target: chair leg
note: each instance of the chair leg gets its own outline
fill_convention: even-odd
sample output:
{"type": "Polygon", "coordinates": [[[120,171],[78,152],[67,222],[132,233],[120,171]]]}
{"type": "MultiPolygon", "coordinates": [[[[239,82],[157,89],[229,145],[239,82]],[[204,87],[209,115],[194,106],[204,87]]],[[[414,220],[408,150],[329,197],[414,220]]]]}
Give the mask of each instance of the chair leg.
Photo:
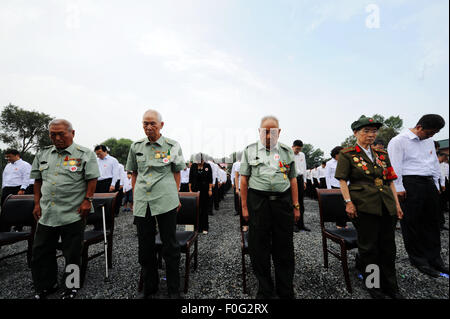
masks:
{"type": "Polygon", "coordinates": [[[80,285],[83,286],[84,284],[86,274],[87,270],[88,258],[88,247],[87,245],[83,245],[82,252],[81,264],[80,285]]]}
{"type": "Polygon", "coordinates": [[[246,268],[245,257],[245,253],[243,252],[241,253],[242,257],[242,273],[243,289],[243,293],[245,294],[249,293],[247,292],[246,277],[246,268]]]}
{"type": "Polygon", "coordinates": [[[328,257],[327,240],[326,238],[323,234],[322,237],[323,250],[324,262],[324,268],[328,269],[329,266],[328,261],[328,257]]]}
{"type": "Polygon", "coordinates": [[[196,240],[194,244],[194,265],[193,269],[196,270],[198,265],[198,259],[197,261],[198,253],[198,240],[196,240]]]}
{"type": "Polygon", "coordinates": [[[186,254],[185,269],[185,278],[184,293],[186,294],[188,291],[189,276],[190,272],[190,248],[187,248],[186,254]]]}
{"type": "Polygon", "coordinates": [[[138,283],[138,292],[142,292],[143,288],[143,275],[142,273],[143,271],[141,267],[140,274],[140,275],[138,283]]]}
{"type": "Polygon", "coordinates": [[[341,244],[341,261],[343,269],[344,275],[345,280],[348,292],[351,293],[352,293],[352,289],[351,284],[349,273],[348,262],[347,250],[346,249],[345,244],[341,244]]]}

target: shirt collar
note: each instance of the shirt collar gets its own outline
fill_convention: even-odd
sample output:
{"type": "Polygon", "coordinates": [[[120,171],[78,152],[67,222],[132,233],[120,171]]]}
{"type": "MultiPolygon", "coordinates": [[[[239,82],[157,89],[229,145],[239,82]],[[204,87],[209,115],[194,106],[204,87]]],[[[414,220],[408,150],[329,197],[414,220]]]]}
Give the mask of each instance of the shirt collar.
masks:
{"type": "MultiPolygon", "coordinates": [[[[266,146],[262,144],[262,143],[259,139],[258,142],[258,150],[267,150],[266,146]]],[[[278,151],[279,147],[279,143],[277,141],[277,144],[269,151],[278,151]]]]}
{"type": "Polygon", "coordinates": [[[69,147],[65,148],[66,149],[58,150],[53,144],[51,152],[53,153],[56,152],[61,153],[68,152],[66,153],[72,154],[74,152],[76,145],[75,147],[75,143],[72,143],[69,147]]]}
{"type": "Polygon", "coordinates": [[[160,138],[154,142],[151,142],[150,139],[149,141],[147,136],[147,140],[146,144],[155,144],[155,143],[159,145],[160,146],[162,146],[164,142],[164,139],[162,133],[160,137],[160,138]]]}
{"type": "Polygon", "coordinates": [[[406,134],[408,138],[412,140],[413,139],[415,139],[420,140],[418,136],[411,131],[410,129],[406,129],[406,134]]]}

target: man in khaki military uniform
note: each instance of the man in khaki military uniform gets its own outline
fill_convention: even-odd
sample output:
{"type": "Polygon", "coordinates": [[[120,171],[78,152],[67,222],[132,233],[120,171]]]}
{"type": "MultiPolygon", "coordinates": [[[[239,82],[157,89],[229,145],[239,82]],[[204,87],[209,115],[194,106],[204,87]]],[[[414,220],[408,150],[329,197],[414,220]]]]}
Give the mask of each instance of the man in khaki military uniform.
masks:
{"type": "Polygon", "coordinates": [[[180,298],[179,290],[180,280],[179,276],[180,248],[176,239],[176,214],[180,206],[178,191],[180,184],[180,173],[185,167],[185,162],[180,145],[176,141],[162,136],[160,132],[164,125],[160,114],[153,110],[148,110],[143,117],[143,127],[147,137],[132,144],[129,152],[126,169],[133,172],[132,181],[135,223],[137,227],[139,262],[142,268],[144,285],[143,298],[152,298],[158,290],[159,280],[155,247],[156,222],[157,223],[163,245],[162,254],[166,264],[166,274],[169,298],[180,298]]]}
{"type": "Polygon", "coordinates": [[[298,202],[297,175],[293,150],[288,146],[278,142],[280,131],[278,120],[272,116],[262,118],[260,129],[260,140],[246,147],[243,151],[240,170],[241,178],[241,197],[243,218],[249,221],[249,252],[254,273],[258,280],[258,289],[257,298],[273,298],[275,294],[273,282],[271,276],[271,254],[273,259],[275,269],[276,293],[280,298],[294,298],[293,281],[295,262],[294,257],[293,234],[294,221],[297,222],[300,216],[300,206],[298,202]]]}
{"type": "Polygon", "coordinates": [[[395,187],[393,182],[397,177],[391,165],[387,152],[371,147],[382,124],[371,118],[364,117],[350,125],[357,139],[357,145],[341,150],[339,156],[335,174],[335,178],[339,180],[343,197],[346,203],[346,212],[351,219],[357,231],[358,237],[358,250],[364,278],[369,274],[365,273],[367,265],[378,265],[380,272],[380,288],[374,288],[368,289],[371,296],[378,299],[384,299],[386,294],[395,299],[403,298],[398,289],[395,266],[396,247],[395,242],[395,227],[397,218],[401,219],[403,215],[396,193],[395,187]]]}
{"type": "MultiPolygon", "coordinates": [[[[69,121],[58,119],[49,123],[49,132],[53,145],[45,148],[38,153],[33,162],[31,172],[31,178],[35,179],[34,190],[34,197],[35,205],[33,213],[38,222],[33,246],[32,259],[32,278],[37,293],[34,298],[41,299],[58,290],[57,277],[56,246],[60,236],[62,240],[62,249],[66,265],[74,264],[80,266],[82,244],[84,236],[85,222],[85,216],[93,210],[92,203],[93,197],[99,172],[95,154],[87,148],[72,143],[75,133],[69,121]]],[[[66,288],[61,298],[74,298],[78,290],[66,288]]]]}

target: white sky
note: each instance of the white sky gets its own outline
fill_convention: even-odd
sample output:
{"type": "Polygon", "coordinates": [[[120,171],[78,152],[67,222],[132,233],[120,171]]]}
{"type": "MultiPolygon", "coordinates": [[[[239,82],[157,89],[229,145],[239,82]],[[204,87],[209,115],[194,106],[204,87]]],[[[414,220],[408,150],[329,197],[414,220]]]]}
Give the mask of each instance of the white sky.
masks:
{"type": "MultiPolygon", "coordinates": [[[[165,123],[163,134],[180,142],[186,159],[192,153],[202,151],[216,157],[228,155],[256,140],[259,121],[265,114],[278,116],[282,130],[280,141],[290,146],[295,138],[323,149],[327,158],[331,149],[351,134],[350,124],[362,114],[400,115],[406,127],[412,127],[424,113],[437,113],[449,120],[448,0],[405,0],[363,1],[359,0],[251,1],[124,1],[0,0],[0,106],[13,104],[29,110],[37,110],[58,118],[66,118],[72,122],[76,131],[76,142],[89,148],[111,137],[137,140],[145,136],[141,127],[141,116],[147,108],[159,109],[165,123]],[[366,10],[372,2],[379,11],[366,10]],[[375,28],[368,27],[367,20],[375,21],[375,28]]],[[[448,139],[448,124],[434,139],[448,139]]]]}

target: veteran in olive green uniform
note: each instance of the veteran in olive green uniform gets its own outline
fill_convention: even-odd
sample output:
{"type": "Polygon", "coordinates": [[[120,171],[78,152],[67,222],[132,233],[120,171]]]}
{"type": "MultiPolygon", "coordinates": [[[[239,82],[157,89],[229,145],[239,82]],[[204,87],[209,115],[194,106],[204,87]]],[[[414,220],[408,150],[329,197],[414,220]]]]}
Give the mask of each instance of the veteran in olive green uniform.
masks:
{"type": "MultiPolygon", "coordinates": [[[[32,165],[31,178],[36,180],[34,186],[35,207],[33,213],[38,222],[33,246],[32,259],[32,273],[33,281],[36,291],[35,299],[41,299],[57,289],[57,273],[56,246],[60,236],[62,240],[62,249],[66,265],[74,264],[80,266],[82,243],[84,237],[85,221],[86,215],[93,210],[92,202],[97,180],[100,175],[95,154],[87,148],[78,145],[73,143],[74,131],[71,124],[65,120],[53,120],[49,125],[50,137],[54,145],[45,148],[36,155],[32,165]]],[[[63,294],[63,298],[74,298],[77,290],[66,289],[63,294]]]]}
{"type": "Polygon", "coordinates": [[[139,262],[142,268],[144,287],[144,298],[151,298],[158,290],[159,280],[155,247],[156,222],[157,221],[162,243],[162,255],[166,264],[166,274],[169,298],[179,298],[179,290],[180,280],[179,275],[180,249],[176,237],[176,213],[180,206],[178,191],[180,184],[180,173],[185,167],[185,161],[179,144],[175,141],[161,135],[160,131],[164,124],[159,113],[153,110],[148,110],[143,117],[143,127],[147,137],[132,144],[129,153],[126,167],[127,171],[132,171],[133,198],[135,222],[138,234],[139,253],[139,262]]]}
{"type": "Polygon", "coordinates": [[[281,298],[294,298],[293,283],[294,270],[295,266],[293,240],[293,227],[300,217],[296,174],[294,155],[291,147],[277,142],[280,131],[278,121],[275,117],[270,116],[262,119],[260,131],[260,141],[246,147],[243,151],[240,170],[241,178],[241,197],[243,218],[249,221],[249,251],[253,270],[258,281],[258,289],[257,298],[275,298],[275,293],[281,298]],[[276,287],[275,291],[271,273],[271,254],[274,263],[276,287]]]}
{"type": "Polygon", "coordinates": [[[386,294],[393,298],[402,298],[398,288],[395,266],[396,247],[395,242],[395,226],[398,218],[402,218],[403,214],[397,198],[395,187],[393,182],[397,177],[392,167],[387,153],[383,150],[373,148],[372,145],[382,124],[371,118],[363,117],[353,123],[351,127],[357,139],[357,145],[341,150],[334,178],[340,180],[341,189],[346,205],[346,210],[358,233],[358,250],[364,279],[369,274],[365,272],[367,266],[373,264],[378,266],[380,270],[380,287],[368,289],[373,298],[385,298],[386,294]]]}

